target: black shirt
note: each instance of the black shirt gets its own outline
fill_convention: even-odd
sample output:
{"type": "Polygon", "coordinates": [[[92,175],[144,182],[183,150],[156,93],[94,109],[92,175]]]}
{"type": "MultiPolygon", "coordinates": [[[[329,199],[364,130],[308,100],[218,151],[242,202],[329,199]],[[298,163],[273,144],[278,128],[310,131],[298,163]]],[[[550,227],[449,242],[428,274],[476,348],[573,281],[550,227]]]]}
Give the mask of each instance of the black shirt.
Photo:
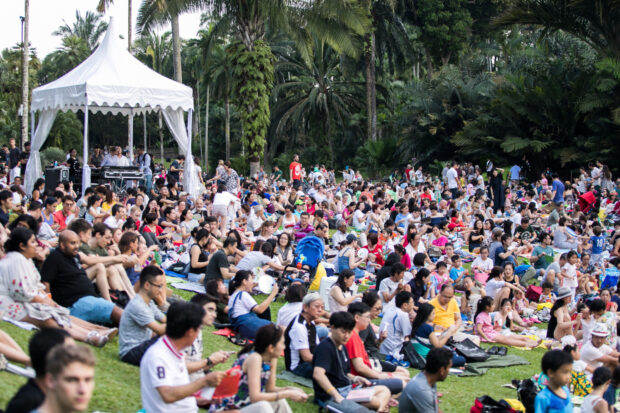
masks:
{"type": "MultiPolygon", "coordinates": [[[[196,246],[200,249],[200,253],[198,257],[198,261],[199,263],[208,261],[208,253],[203,250],[198,244],[193,244],[191,248],[190,249],[190,262],[191,260],[191,249],[195,246],[196,246]]],[[[191,263],[190,265],[190,272],[196,274],[201,274],[205,273],[206,269],[206,267],[197,268],[191,267],[191,263]]]]}
{"type": "Polygon", "coordinates": [[[50,284],[50,291],[54,300],[63,307],[70,307],[81,298],[87,296],[97,296],[93,283],[89,279],[85,271],[82,267],[77,256],[73,257],[68,256],[61,252],[60,249],[55,249],[50,254],[43,264],[41,272],[41,280],[50,284]]]}
{"type": "Polygon", "coordinates": [[[6,413],[19,413],[30,412],[36,409],[42,405],[45,399],[45,395],[33,379],[29,379],[17,392],[9,402],[6,408],[6,413]]]}
{"type": "Polygon", "coordinates": [[[363,342],[364,346],[369,357],[376,358],[381,358],[379,351],[379,346],[377,342],[376,335],[373,328],[370,322],[366,329],[359,332],[360,337],[363,342]]]}
{"type": "MultiPolygon", "coordinates": [[[[344,345],[339,351],[331,338],[326,338],[318,345],[313,355],[313,367],[320,367],[324,369],[327,377],[332,385],[338,389],[352,384],[347,375],[350,370],[350,360],[344,345]]],[[[323,389],[313,377],[313,386],[315,393],[315,399],[322,401],[328,401],[331,397],[323,389]]]]}
{"type": "MultiPolygon", "coordinates": [[[[171,170],[168,172],[168,176],[170,176],[175,179],[175,181],[179,182],[179,171],[173,171],[171,170]]],[[[178,160],[174,160],[171,164],[170,166],[171,168],[170,169],[173,167],[176,169],[181,169],[181,166],[178,160]]]]}
{"type": "Polygon", "coordinates": [[[228,258],[224,250],[217,250],[212,256],[206,268],[205,277],[204,281],[205,285],[208,280],[215,279],[222,279],[223,277],[221,272],[221,268],[229,268],[228,258]]]}
{"type": "Polygon", "coordinates": [[[4,212],[1,208],[0,211],[0,223],[4,226],[6,226],[8,224],[9,220],[9,214],[4,212]]]}
{"type": "Polygon", "coordinates": [[[10,149],[9,154],[9,166],[12,170],[19,162],[21,153],[20,149],[16,147],[17,148],[10,149]]]}

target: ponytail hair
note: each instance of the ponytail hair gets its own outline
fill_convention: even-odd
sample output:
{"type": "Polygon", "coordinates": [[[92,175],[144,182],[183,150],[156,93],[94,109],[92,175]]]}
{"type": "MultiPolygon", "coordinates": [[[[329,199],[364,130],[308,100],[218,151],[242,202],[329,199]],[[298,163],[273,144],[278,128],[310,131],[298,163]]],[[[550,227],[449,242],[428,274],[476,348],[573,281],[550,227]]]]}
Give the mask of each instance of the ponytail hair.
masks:
{"type": "Polygon", "coordinates": [[[259,327],[254,342],[247,345],[238,353],[238,357],[249,352],[254,351],[259,354],[264,353],[270,345],[276,346],[283,336],[284,330],[283,328],[272,323],[259,327]]]}
{"type": "Polygon", "coordinates": [[[34,234],[31,230],[26,228],[20,227],[15,227],[11,232],[9,239],[7,239],[4,245],[5,252],[21,252],[20,246],[23,244],[27,244],[30,239],[34,234]]]}
{"type": "Polygon", "coordinates": [[[474,324],[475,324],[477,316],[482,312],[486,311],[486,307],[492,306],[493,302],[493,298],[489,296],[484,296],[486,297],[482,297],[478,302],[477,309],[473,320],[474,324]]]}
{"type": "Polygon", "coordinates": [[[232,295],[235,291],[237,289],[242,285],[242,282],[250,278],[252,274],[250,271],[244,270],[239,270],[231,280],[229,284],[229,294],[232,295]]]}

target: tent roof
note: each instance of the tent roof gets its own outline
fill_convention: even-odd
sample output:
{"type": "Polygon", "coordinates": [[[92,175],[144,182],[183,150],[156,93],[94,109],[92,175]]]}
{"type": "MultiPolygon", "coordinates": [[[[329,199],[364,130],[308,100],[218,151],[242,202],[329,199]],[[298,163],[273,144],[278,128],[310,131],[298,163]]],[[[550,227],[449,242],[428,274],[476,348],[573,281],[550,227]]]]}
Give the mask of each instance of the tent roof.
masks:
{"type": "Polygon", "coordinates": [[[134,113],[156,110],[169,107],[174,110],[181,109],[185,111],[193,108],[192,89],[155,72],[130,54],[116,32],[114,20],[110,19],[108,29],[102,42],[96,50],[83,62],[68,73],[56,80],[33,90],[31,107],[32,111],[51,109],[78,111],[87,103],[91,112],[134,113]]]}

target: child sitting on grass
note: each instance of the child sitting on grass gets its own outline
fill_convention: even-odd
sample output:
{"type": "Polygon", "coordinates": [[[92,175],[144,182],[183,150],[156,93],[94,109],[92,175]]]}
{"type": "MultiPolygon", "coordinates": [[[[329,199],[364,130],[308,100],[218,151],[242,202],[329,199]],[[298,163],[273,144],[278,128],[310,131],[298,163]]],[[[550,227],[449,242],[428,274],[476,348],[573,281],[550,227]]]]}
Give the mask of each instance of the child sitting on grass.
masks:
{"type": "Polygon", "coordinates": [[[581,408],[581,411],[585,413],[589,412],[596,413],[609,413],[609,407],[607,401],[602,397],[608,388],[611,380],[611,371],[606,367],[599,367],[595,369],[592,378],[593,388],[592,393],[584,398],[581,408]]]}
{"type": "Polygon", "coordinates": [[[540,391],[536,397],[535,402],[535,413],[573,413],[573,406],[568,385],[571,379],[573,360],[570,354],[561,350],[551,350],[544,354],[541,363],[542,371],[548,378],[547,386],[540,391]]]}
{"type": "Polygon", "coordinates": [[[442,261],[436,263],[436,272],[433,273],[431,278],[435,295],[437,295],[441,288],[444,284],[451,284],[451,281],[446,263],[442,261]]]}

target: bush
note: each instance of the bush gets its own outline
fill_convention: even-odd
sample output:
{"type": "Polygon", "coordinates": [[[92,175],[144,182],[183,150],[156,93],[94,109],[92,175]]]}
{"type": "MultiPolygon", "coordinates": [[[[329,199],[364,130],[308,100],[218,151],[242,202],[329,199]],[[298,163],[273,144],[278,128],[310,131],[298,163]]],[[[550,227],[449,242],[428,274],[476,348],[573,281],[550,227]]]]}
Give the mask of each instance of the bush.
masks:
{"type": "Polygon", "coordinates": [[[248,176],[250,171],[250,161],[244,156],[239,156],[237,157],[231,157],[230,160],[232,168],[241,176],[248,176]]]}
{"type": "Polygon", "coordinates": [[[60,148],[56,147],[49,147],[41,152],[41,160],[43,167],[44,167],[53,163],[56,161],[59,163],[66,161],[66,155],[65,151],[60,148]]]}

